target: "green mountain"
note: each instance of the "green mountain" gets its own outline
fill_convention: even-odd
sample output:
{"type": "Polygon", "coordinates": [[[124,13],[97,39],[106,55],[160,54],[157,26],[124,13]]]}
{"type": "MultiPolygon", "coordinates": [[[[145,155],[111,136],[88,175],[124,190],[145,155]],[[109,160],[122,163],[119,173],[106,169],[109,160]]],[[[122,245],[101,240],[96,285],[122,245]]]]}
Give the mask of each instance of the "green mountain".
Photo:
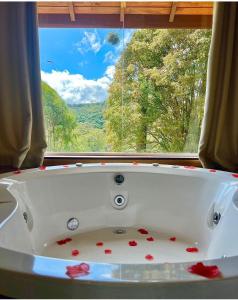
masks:
{"type": "Polygon", "coordinates": [[[75,112],[77,117],[77,121],[80,123],[84,123],[90,125],[95,128],[102,129],[104,125],[104,121],[103,112],[105,107],[105,103],[101,103],[96,103],[82,104],[71,106],[69,107],[75,112]]]}

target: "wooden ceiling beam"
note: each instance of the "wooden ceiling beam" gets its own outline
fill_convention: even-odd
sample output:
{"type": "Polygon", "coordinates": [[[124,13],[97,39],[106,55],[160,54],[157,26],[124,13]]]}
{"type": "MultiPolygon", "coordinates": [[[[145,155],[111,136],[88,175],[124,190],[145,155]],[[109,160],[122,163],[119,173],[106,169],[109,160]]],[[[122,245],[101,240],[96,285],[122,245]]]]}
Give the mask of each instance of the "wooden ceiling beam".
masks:
{"type": "Polygon", "coordinates": [[[124,23],[125,12],[126,6],[126,2],[121,2],[120,5],[120,22],[124,23]]]}
{"type": "Polygon", "coordinates": [[[71,22],[75,22],[75,17],[74,6],[73,2],[69,2],[68,5],[70,17],[71,22]]]}
{"type": "Polygon", "coordinates": [[[173,22],[174,20],[175,15],[177,6],[176,2],[172,2],[171,9],[169,17],[169,22],[173,22]]]}

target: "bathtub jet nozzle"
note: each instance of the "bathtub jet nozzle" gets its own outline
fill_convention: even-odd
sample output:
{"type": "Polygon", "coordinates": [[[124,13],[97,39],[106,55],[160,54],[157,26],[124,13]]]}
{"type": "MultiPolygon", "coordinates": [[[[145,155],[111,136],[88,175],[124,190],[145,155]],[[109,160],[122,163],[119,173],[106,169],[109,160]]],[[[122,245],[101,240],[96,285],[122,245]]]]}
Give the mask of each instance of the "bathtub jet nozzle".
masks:
{"type": "Polygon", "coordinates": [[[114,180],[117,185],[121,185],[124,181],[125,179],[123,175],[119,174],[117,175],[115,175],[114,180]]]}
{"type": "Polygon", "coordinates": [[[67,226],[68,230],[74,231],[75,230],[79,227],[79,220],[76,218],[70,218],[67,222],[67,226]]]}
{"type": "Polygon", "coordinates": [[[213,224],[216,225],[218,224],[221,218],[221,214],[217,212],[214,212],[212,222],[213,220],[213,224]]]}

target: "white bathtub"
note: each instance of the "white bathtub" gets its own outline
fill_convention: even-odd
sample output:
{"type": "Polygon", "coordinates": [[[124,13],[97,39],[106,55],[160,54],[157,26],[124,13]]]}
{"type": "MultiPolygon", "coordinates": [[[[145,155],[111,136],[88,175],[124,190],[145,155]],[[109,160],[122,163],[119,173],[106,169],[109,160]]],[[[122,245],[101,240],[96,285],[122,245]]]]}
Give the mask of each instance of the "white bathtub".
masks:
{"type": "Polygon", "coordinates": [[[238,292],[238,177],[230,173],[196,168],[161,165],[137,164],[89,164],[51,167],[1,175],[0,183],[0,294],[7,296],[21,298],[146,298],[181,298],[236,297],[238,292]],[[222,273],[222,277],[210,279],[188,272],[188,267],[202,261],[206,265],[216,265],[222,273]],[[80,264],[87,263],[89,270],[88,274],[72,279],[66,273],[66,267],[80,264]],[[79,255],[72,255],[73,250],[79,250],[79,255]],[[67,243],[61,241],[70,238],[67,243]],[[116,174],[123,176],[115,178],[116,174]]]}

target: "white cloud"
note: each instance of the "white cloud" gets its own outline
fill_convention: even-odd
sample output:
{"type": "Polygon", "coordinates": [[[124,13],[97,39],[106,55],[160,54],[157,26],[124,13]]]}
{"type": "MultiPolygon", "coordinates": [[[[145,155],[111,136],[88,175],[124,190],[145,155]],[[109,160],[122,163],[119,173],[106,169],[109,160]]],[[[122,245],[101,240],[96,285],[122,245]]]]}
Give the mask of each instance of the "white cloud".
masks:
{"type": "Polygon", "coordinates": [[[102,45],[100,38],[96,30],[94,30],[94,32],[89,31],[85,31],[84,33],[84,37],[81,40],[75,44],[77,50],[82,54],[83,54],[89,51],[94,51],[92,52],[96,53],[101,49],[102,45]]]}
{"type": "Polygon", "coordinates": [[[42,80],[49,84],[53,88],[54,88],[66,103],[71,104],[87,103],[102,102],[106,100],[107,96],[107,92],[115,71],[115,66],[112,65],[107,67],[104,76],[96,80],[90,80],[86,79],[83,75],[79,74],[72,74],[67,70],[61,71],[57,71],[53,70],[49,73],[41,71],[42,80]]]}
{"type": "Polygon", "coordinates": [[[105,75],[111,80],[112,80],[115,73],[115,66],[113,65],[109,65],[111,66],[108,66],[105,72],[105,75]]]}

